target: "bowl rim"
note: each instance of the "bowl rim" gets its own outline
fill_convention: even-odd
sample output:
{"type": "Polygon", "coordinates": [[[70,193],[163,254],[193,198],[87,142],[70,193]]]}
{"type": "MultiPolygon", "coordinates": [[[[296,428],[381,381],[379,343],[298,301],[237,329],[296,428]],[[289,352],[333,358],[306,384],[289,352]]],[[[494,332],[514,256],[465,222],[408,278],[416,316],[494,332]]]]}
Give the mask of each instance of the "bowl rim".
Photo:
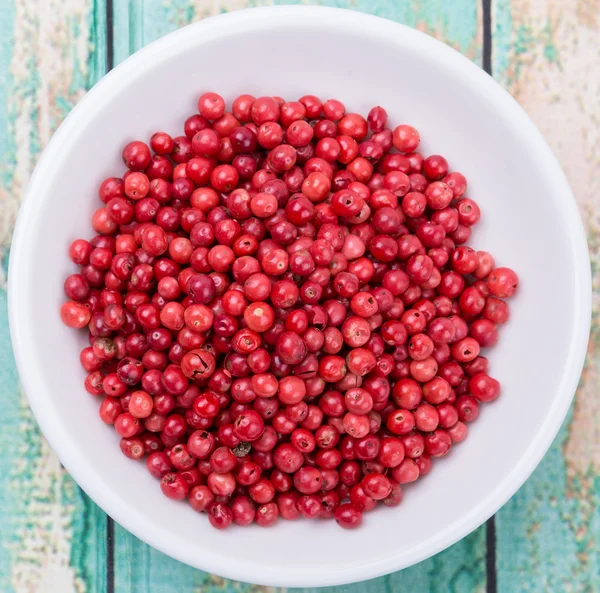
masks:
{"type": "Polygon", "coordinates": [[[209,18],[179,29],[151,43],[125,60],[102,78],[75,106],[54,134],[40,158],[25,193],[15,227],[9,262],[8,287],[9,322],[15,360],[30,406],[43,433],[65,467],[81,487],[105,512],[137,537],[164,553],[191,566],[237,580],[275,586],[307,587],[336,585],[373,578],[404,568],[428,558],[455,543],[482,524],[505,504],[531,474],[549,448],[567,413],[583,369],[591,322],[591,273],[586,236],[573,194],[561,168],[542,135],[521,106],[492,78],[470,60],[452,48],[415,29],[383,18],[345,9],[314,6],[270,6],[246,9],[209,18]],[[575,319],[576,325],[566,364],[567,371],[561,381],[544,423],[532,438],[519,463],[469,514],[454,522],[429,540],[405,553],[393,553],[373,563],[347,566],[343,571],[306,571],[301,567],[271,566],[268,571],[247,561],[233,563],[207,548],[201,559],[159,529],[142,521],[133,504],[118,498],[86,462],[69,435],[60,431],[59,413],[27,354],[31,328],[19,323],[26,311],[25,268],[19,263],[28,259],[30,252],[27,236],[28,223],[34,214],[37,196],[44,194],[44,180],[51,176],[53,153],[69,142],[70,135],[79,125],[84,125],[95,104],[102,104],[122,84],[153,69],[154,63],[167,59],[197,36],[210,30],[220,38],[238,34],[253,24],[274,26],[291,18],[308,22],[316,17],[336,29],[361,36],[377,34],[397,44],[408,45],[415,51],[432,54],[490,100],[527,134],[530,148],[540,154],[555,187],[566,198],[557,205],[572,236],[573,259],[576,263],[575,319]]]}

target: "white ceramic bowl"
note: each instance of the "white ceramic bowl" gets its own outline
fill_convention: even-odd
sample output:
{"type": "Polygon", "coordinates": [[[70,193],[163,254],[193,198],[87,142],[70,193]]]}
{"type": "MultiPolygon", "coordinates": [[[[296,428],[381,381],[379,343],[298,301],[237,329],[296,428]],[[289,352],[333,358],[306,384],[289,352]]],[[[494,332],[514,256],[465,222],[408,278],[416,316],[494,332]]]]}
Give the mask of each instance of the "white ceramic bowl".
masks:
{"type": "Polygon", "coordinates": [[[385,20],[353,12],[311,7],[254,9],[221,16],[181,29],[141,50],[105,77],[76,107],[56,133],[38,164],[21,209],[12,247],[9,282],[11,334],[21,378],[40,427],[70,473],[98,505],[133,534],[176,559],[217,574],[254,583],[290,586],[323,586],[372,578],[423,560],[462,538],[497,511],[533,471],[554,438],[569,406],[581,372],[589,332],[591,291],[589,262],[583,228],[568,183],[541,135],[518,104],[483,71],[453,50],[423,34],[385,20]],[[492,374],[502,382],[502,398],[484,407],[466,442],[456,447],[447,458],[435,462],[432,474],[406,491],[401,507],[379,510],[367,516],[361,529],[347,533],[332,522],[281,522],[273,529],[235,528],[219,533],[186,505],[167,500],[143,464],[130,461],[121,454],[116,434],[97,419],[98,402],[85,393],[77,353],[87,339],[60,324],[63,279],[75,270],[66,255],[70,240],[91,235],[90,215],[97,206],[97,186],[104,177],[123,171],[119,150],[128,141],[162,130],[180,133],[186,114],[193,113],[199,93],[215,89],[230,100],[239,93],[275,94],[294,99],[306,93],[342,99],[350,109],[366,113],[372,105],[384,105],[394,123],[411,123],[420,129],[424,153],[440,153],[469,178],[469,194],[480,203],[484,216],[471,241],[475,247],[492,251],[498,264],[513,266],[522,278],[519,296],[512,301],[512,321],[501,330],[500,344],[490,352],[492,374]]]}

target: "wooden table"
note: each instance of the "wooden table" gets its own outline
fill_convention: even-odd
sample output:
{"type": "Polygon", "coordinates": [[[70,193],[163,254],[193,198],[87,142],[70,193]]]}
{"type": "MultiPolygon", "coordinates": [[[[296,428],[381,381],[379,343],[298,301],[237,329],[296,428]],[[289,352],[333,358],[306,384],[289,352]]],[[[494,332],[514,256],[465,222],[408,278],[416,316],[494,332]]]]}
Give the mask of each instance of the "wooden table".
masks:
{"type": "MultiPolygon", "coordinates": [[[[21,392],[8,338],[6,303],[6,259],[18,203],[38,155],[61,120],[85,93],[105,72],[145,44],[185,24],[218,13],[260,4],[287,3],[253,0],[0,0],[0,260],[0,395],[0,593],[139,593],[261,591],[265,588],[226,581],[189,568],[148,547],[109,519],[73,482],[41,436],[21,392]]],[[[420,0],[330,0],[322,3],[369,12],[416,27],[450,44],[490,72],[527,109],[556,152],[570,180],[586,224],[594,270],[599,262],[600,164],[600,5],[598,0],[494,0],[420,0]]],[[[598,396],[599,346],[598,303],[596,299],[589,355],[575,403],[557,439],[536,472],[496,517],[454,546],[432,558],[399,573],[357,585],[332,588],[336,591],[381,593],[560,592],[587,593],[600,590],[600,400],[598,396]]],[[[549,287],[561,279],[549,277],[549,287]]],[[[597,273],[594,285],[600,297],[597,273]]]]}

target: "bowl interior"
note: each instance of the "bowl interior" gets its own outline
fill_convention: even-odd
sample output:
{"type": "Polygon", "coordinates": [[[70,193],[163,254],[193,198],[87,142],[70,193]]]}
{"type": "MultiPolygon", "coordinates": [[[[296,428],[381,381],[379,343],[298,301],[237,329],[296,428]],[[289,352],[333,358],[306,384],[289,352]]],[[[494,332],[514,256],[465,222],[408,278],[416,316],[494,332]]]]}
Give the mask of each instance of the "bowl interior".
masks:
{"type": "Polygon", "coordinates": [[[100,506],[139,537],[180,560],[221,575],[263,584],[322,585],[358,580],[407,566],[451,544],[491,515],[522,482],[540,458],[562,419],[580,371],[582,343],[585,339],[586,264],[581,227],[565,180],[535,128],[505,93],[461,56],[419,33],[378,19],[337,12],[306,10],[257,11],[220,18],[181,30],[147,49],[115,71],[84,99],[53,141],[37,171],[19,222],[11,265],[11,308],[14,344],[24,383],[40,425],[68,469],[100,506]],[[421,131],[423,153],[445,154],[452,169],[464,173],[469,181],[468,195],[479,202],[483,216],[469,244],[491,252],[499,265],[513,266],[523,280],[519,295],[512,303],[512,321],[502,329],[499,345],[489,352],[491,374],[501,381],[503,392],[499,401],[484,407],[466,442],[454,448],[447,458],[436,461],[431,475],[406,490],[402,506],[370,513],[360,530],[345,533],[332,522],[280,522],[274,529],[246,528],[218,532],[186,505],[167,500],[143,464],[130,461],[121,454],[115,432],[98,420],[98,401],[85,393],[77,353],[87,340],[62,325],[57,312],[63,299],[62,281],[74,269],[67,257],[68,244],[75,238],[91,236],[90,215],[98,207],[97,188],[104,176],[123,174],[120,149],[129,139],[146,139],[157,129],[180,135],[185,117],[194,112],[198,95],[214,89],[230,100],[239,93],[274,94],[293,99],[307,93],[342,99],[349,109],[365,113],[374,105],[384,105],[393,124],[410,123],[421,131]]]}

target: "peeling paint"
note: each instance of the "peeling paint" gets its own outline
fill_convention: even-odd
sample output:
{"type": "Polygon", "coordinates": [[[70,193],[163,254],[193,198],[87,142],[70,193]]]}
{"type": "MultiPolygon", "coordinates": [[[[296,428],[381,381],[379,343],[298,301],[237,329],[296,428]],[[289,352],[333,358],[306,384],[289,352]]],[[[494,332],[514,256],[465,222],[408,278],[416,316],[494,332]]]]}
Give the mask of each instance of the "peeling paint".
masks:
{"type": "MultiPolygon", "coordinates": [[[[91,0],[44,0],[21,0],[14,3],[14,35],[12,56],[6,81],[7,89],[7,131],[5,152],[11,159],[1,178],[0,191],[1,206],[0,225],[0,263],[9,245],[20,201],[40,152],[47,143],[53,131],[86,90],[81,84],[72,84],[72,80],[87,81],[88,72],[91,0]],[[75,60],[69,52],[74,52],[75,60]]],[[[0,285],[5,285],[5,278],[0,277],[0,285]]]]}
{"type": "Polygon", "coordinates": [[[552,447],[532,477],[497,515],[498,555],[498,592],[515,591],[516,583],[524,590],[588,592],[597,589],[600,572],[598,537],[600,533],[600,410],[599,388],[600,348],[600,217],[600,79],[597,72],[600,59],[600,38],[597,18],[599,1],[563,2],[559,0],[495,0],[494,72],[500,81],[526,109],[545,136],[563,166],[577,200],[587,230],[593,277],[593,311],[591,335],[587,359],[571,413],[552,447]]]}
{"type": "MultiPolygon", "coordinates": [[[[600,515],[600,436],[599,432],[600,306],[600,131],[599,28],[600,0],[494,0],[493,73],[526,108],[550,142],[567,173],[586,222],[594,276],[594,313],[588,358],[574,406],[565,426],[536,473],[498,515],[498,591],[562,591],[588,593],[598,586],[600,515]]],[[[105,67],[103,0],[8,0],[0,15],[3,37],[0,41],[0,98],[8,97],[0,106],[0,265],[8,247],[19,202],[33,166],[55,128],[105,67]]],[[[6,353],[0,372],[0,387],[9,394],[8,412],[0,421],[0,443],[11,438],[11,457],[0,461],[0,468],[7,468],[7,493],[0,492],[0,520],[9,527],[0,531],[0,590],[7,593],[88,593],[105,591],[105,517],[67,476],[41,436],[18,389],[13,361],[6,353]]],[[[330,0],[325,2],[270,0],[115,0],[115,63],[143,45],[187,23],[219,13],[257,5],[302,3],[349,7],[400,21],[442,39],[480,64],[482,48],[481,3],[470,0],[330,0]]],[[[329,593],[447,593],[482,593],[485,589],[485,534],[482,528],[439,555],[397,574],[356,585],[331,589],[329,593]]],[[[117,593],[162,593],[167,585],[183,593],[275,593],[275,589],[230,582],[186,567],[151,549],[116,525],[115,583],[117,593]]],[[[6,336],[5,265],[0,267],[0,336],[6,336]]],[[[0,347],[8,354],[9,343],[0,340],[0,347]]]]}
{"type": "Polygon", "coordinates": [[[55,129],[86,90],[100,63],[91,40],[96,32],[92,27],[97,21],[91,0],[19,0],[5,3],[0,14],[1,29],[10,51],[0,54],[0,84],[6,100],[0,108],[1,155],[0,176],[0,348],[3,356],[0,371],[0,390],[3,395],[3,413],[0,419],[0,448],[3,452],[0,467],[4,482],[0,494],[0,589],[5,593],[88,593],[104,591],[105,563],[96,546],[104,552],[105,518],[66,473],[42,436],[19,389],[16,370],[10,350],[6,304],[6,255],[20,200],[39,154],[55,129]]]}

